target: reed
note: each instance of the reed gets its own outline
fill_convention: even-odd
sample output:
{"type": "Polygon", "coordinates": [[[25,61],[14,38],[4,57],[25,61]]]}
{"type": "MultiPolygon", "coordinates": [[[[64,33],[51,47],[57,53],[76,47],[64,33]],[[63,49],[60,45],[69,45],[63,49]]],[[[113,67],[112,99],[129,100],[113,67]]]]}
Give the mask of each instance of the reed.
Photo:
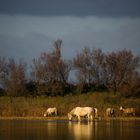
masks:
{"type": "Polygon", "coordinates": [[[58,111],[58,115],[59,117],[66,116],[69,111],[73,108],[77,106],[86,106],[97,107],[99,110],[99,116],[104,117],[105,115],[105,111],[107,107],[114,107],[117,112],[117,116],[119,116],[119,108],[120,106],[133,107],[140,108],[140,99],[136,98],[138,99],[131,98],[129,99],[121,97],[121,98],[118,96],[111,93],[87,93],[89,94],[72,95],[68,95],[63,97],[59,96],[57,97],[53,97],[41,96],[33,98],[31,97],[5,97],[7,96],[0,97],[0,116],[3,117],[43,117],[43,115],[45,111],[48,107],[57,107],[58,111]]]}

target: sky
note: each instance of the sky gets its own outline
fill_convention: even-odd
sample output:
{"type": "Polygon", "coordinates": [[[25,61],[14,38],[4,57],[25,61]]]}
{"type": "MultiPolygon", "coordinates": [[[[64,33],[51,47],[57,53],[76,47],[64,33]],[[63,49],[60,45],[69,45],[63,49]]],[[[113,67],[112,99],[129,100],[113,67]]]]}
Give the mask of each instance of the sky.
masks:
{"type": "Polygon", "coordinates": [[[0,0],[0,56],[5,57],[19,59],[23,59],[28,62],[31,62],[33,58],[38,58],[41,52],[51,52],[53,44],[55,40],[60,39],[63,41],[62,48],[62,54],[65,59],[70,59],[72,58],[85,47],[94,48],[100,48],[104,52],[118,51],[124,49],[124,48],[132,51],[135,55],[140,55],[140,0],[0,0]]]}

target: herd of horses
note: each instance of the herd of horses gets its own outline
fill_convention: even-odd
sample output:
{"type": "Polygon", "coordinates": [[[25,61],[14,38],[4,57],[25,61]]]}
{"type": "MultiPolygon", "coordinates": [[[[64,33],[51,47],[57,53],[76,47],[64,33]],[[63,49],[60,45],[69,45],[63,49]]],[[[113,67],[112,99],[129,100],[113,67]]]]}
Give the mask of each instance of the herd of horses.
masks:
{"type": "MultiPolygon", "coordinates": [[[[98,118],[98,110],[97,108],[87,107],[76,107],[72,109],[67,115],[67,116],[70,121],[74,118],[77,118],[79,122],[80,120],[81,122],[81,117],[83,117],[87,118],[88,121],[93,120],[93,118],[98,118]]],[[[122,114],[126,116],[130,115],[135,116],[136,116],[136,108],[123,108],[122,105],[119,109],[121,113],[122,114]]],[[[54,115],[56,116],[58,115],[57,111],[58,112],[56,107],[52,107],[54,108],[49,108],[45,111],[44,116],[45,117],[54,115]]],[[[107,108],[105,113],[106,115],[106,117],[115,117],[116,113],[115,109],[113,108],[107,108]]]]}

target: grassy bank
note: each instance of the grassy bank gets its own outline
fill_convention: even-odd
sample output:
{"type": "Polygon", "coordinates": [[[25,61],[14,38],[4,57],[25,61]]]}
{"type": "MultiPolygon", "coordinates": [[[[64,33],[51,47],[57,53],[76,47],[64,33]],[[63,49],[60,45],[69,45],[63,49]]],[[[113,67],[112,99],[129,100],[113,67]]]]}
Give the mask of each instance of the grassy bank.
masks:
{"type": "Polygon", "coordinates": [[[32,116],[28,117],[27,116],[25,117],[15,117],[17,116],[13,117],[1,117],[0,115],[0,120],[39,120],[44,121],[48,120],[46,121],[60,120],[67,120],[69,119],[65,116],[66,117],[57,117],[59,116],[55,117],[30,117],[32,116]]]}
{"type": "Polygon", "coordinates": [[[0,97],[0,117],[25,117],[30,118],[34,117],[38,118],[43,117],[43,114],[48,107],[57,107],[59,117],[66,116],[69,111],[73,108],[77,106],[86,106],[97,107],[99,110],[99,116],[104,117],[105,115],[105,111],[107,107],[114,107],[118,117],[119,115],[119,106],[132,107],[140,108],[140,99],[129,99],[123,98],[119,96],[109,93],[89,93],[87,94],[76,95],[74,96],[70,95],[63,97],[49,97],[43,96],[34,98],[30,97],[25,98],[25,97],[0,97]]]}
{"type": "MultiPolygon", "coordinates": [[[[40,121],[57,121],[55,120],[60,121],[58,120],[63,121],[68,121],[68,120],[67,116],[60,117],[56,116],[58,117],[15,117],[17,116],[13,117],[1,117],[0,115],[0,120],[28,120],[26,121],[30,120],[28,121],[32,120],[35,121],[33,120],[37,121],[35,120],[40,121]]],[[[101,117],[97,118],[96,118],[92,121],[96,120],[94,121],[110,121],[114,120],[121,121],[140,121],[140,117],[108,117],[110,118],[105,117],[99,118],[101,117]]],[[[75,119],[74,117],[73,121],[77,121],[76,117],[75,119]]],[[[83,122],[85,119],[84,117],[83,122]]]]}

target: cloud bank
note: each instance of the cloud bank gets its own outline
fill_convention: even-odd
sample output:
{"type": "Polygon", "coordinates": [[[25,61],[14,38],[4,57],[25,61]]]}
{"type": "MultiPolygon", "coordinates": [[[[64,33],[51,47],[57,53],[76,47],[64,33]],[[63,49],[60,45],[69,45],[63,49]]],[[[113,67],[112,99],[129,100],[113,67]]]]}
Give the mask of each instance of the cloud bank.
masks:
{"type": "Polygon", "coordinates": [[[139,9],[140,1],[138,0],[0,0],[1,4],[0,5],[0,13],[3,14],[10,14],[8,15],[15,14],[22,14],[38,16],[81,16],[79,17],[88,16],[93,16],[108,17],[122,17],[127,16],[136,17],[140,17],[140,7],[139,9]]]}
{"type": "Polygon", "coordinates": [[[15,15],[10,16],[1,14],[0,17],[1,20],[0,25],[0,56],[13,57],[18,58],[22,58],[29,61],[33,58],[39,56],[41,52],[50,51],[53,43],[56,39],[63,39],[62,52],[64,58],[71,58],[80,50],[85,47],[91,47],[99,48],[106,52],[115,51],[120,50],[124,48],[132,50],[135,54],[140,55],[140,48],[139,50],[140,42],[140,18],[132,18],[128,17],[116,18],[110,18],[91,16],[84,17],[64,16],[56,16],[51,17],[47,16],[41,17],[37,16],[15,15]]]}

